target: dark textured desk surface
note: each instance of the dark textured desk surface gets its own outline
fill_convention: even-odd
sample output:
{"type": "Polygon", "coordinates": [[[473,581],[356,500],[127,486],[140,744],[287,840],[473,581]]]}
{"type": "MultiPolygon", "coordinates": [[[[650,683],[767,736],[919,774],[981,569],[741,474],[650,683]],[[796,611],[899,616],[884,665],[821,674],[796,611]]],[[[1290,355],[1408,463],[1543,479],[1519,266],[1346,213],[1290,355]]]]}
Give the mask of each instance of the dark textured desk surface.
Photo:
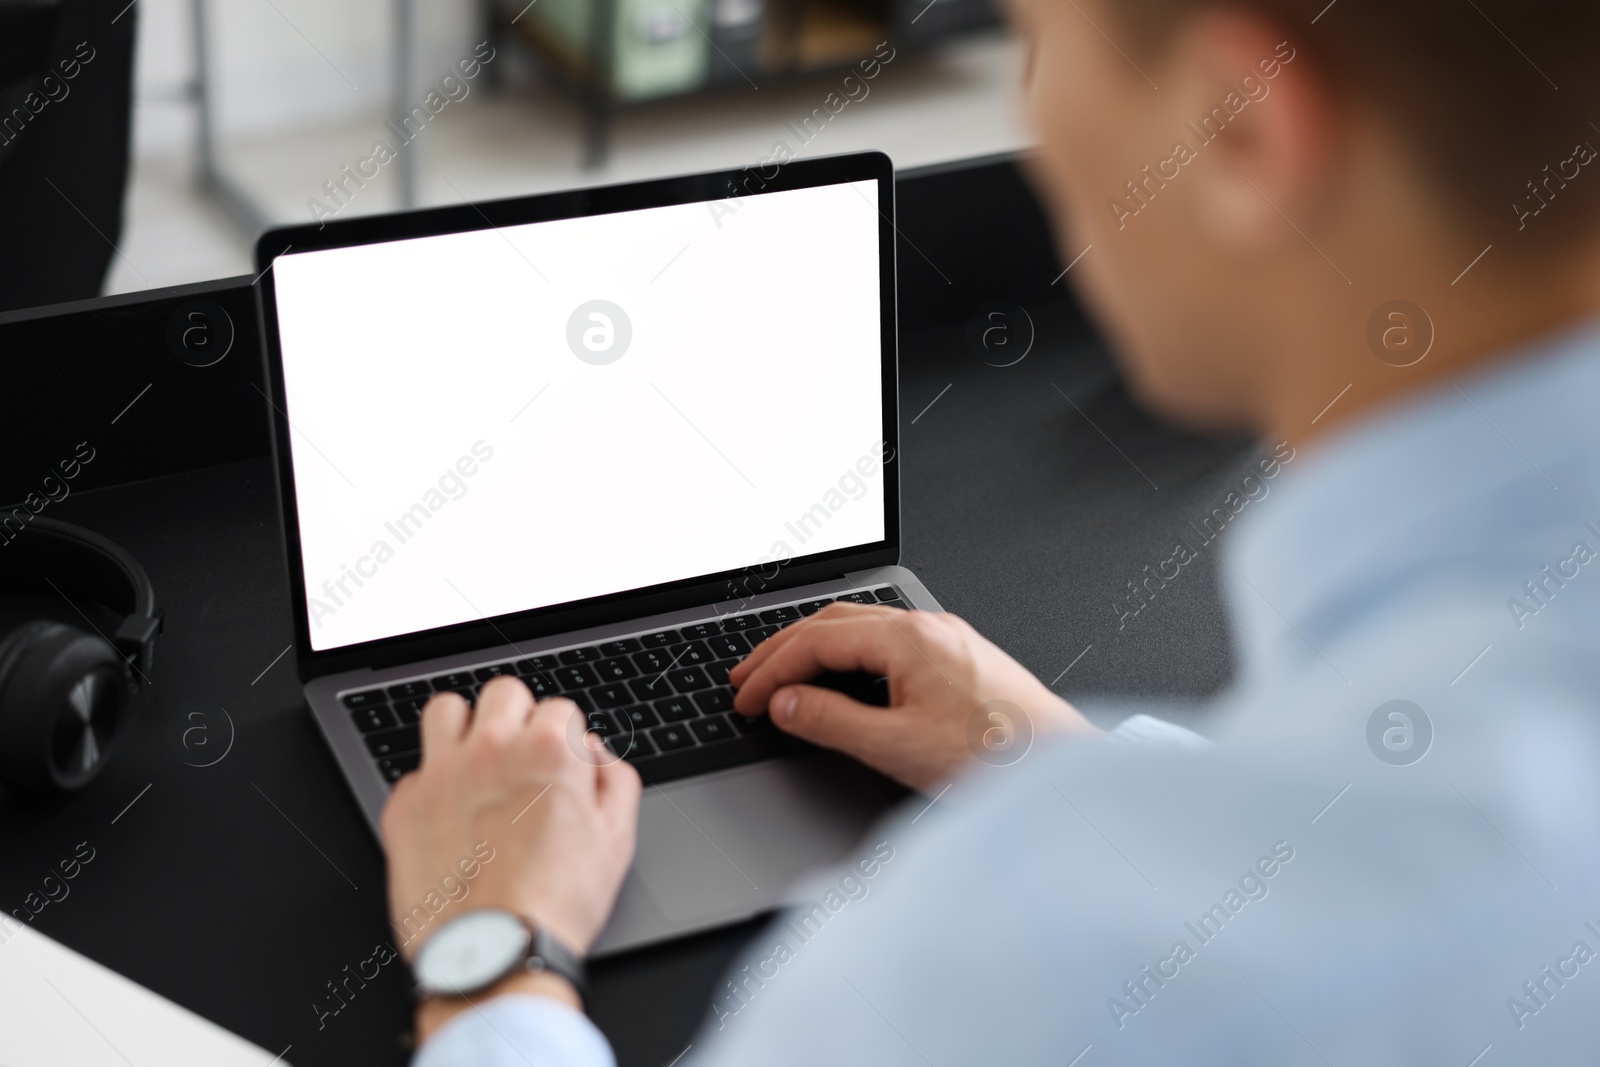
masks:
{"type": "MultiPolygon", "coordinates": [[[[85,794],[41,806],[0,797],[0,905],[17,910],[57,863],[87,841],[96,853],[62,898],[34,918],[36,928],[235,1032],[299,1065],[401,1062],[409,1017],[405,973],[393,963],[320,1024],[316,1005],[387,936],[382,857],[301,702],[290,645],[291,637],[269,464],[263,459],[71,496],[53,514],[90,525],[128,547],[149,569],[168,611],[151,697],[124,752],[85,794]]],[[[904,557],[948,608],[966,617],[1064,695],[1201,695],[1227,680],[1231,660],[1209,552],[1123,631],[1111,604],[1144,567],[1168,556],[1184,524],[1209,512],[1242,477],[1254,451],[1241,443],[1194,439],[1155,425],[1134,411],[1101,353],[1062,308],[1038,313],[1040,340],[1016,367],[993,368],[973,358],[960,326],[907,336],[902,347],[904,557]]],[[[703,1020],[719,971],[760,924],[750,923],[596,965],[590,1010],[626,1065],[665,1064],[681,1052],[703,1020]]]]}

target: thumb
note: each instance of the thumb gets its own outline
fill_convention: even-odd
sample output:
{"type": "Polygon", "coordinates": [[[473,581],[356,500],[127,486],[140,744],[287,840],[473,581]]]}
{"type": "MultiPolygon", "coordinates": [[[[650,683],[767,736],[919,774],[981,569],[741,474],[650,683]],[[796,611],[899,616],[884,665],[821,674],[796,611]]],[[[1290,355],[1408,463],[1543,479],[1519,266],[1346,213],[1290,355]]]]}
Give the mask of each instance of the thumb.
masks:
{"type": "Polygon", "coordinates": [[[780,729],[810,742],[857,756],[868,750],[877,748],[882,736],[892,730],[890,709],[866,705],[833,690],[809,685],[792,685],[779,690],[769,702],[769,712],[773,721],[780,729]]]}

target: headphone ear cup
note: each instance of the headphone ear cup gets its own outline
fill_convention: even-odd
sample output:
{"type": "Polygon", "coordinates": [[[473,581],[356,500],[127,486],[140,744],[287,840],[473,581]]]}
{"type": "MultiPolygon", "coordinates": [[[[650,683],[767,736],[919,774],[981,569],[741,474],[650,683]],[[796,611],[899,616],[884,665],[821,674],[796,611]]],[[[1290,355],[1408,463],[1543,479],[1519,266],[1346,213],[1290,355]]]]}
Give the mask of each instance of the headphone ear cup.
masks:
{"type": "MultiPolygon", "coordinates": [[[[49,624],[45,622],[28,619],[24,613],[22,618],[6,618],[5,622],[14,624],[12,628],[0,641],[0,699],[2,699],[8,676],[20,650],[43,631],[49,624]]],[[[0,602],[0,613],[4,613],[6,605],[0,602]]]]}
{"type": "Polygon", "coordinates": [[[135,691],[125,659],[105,640],[60,623],[37,622],[26,624],[0,644],[0,779],[22,792],[41,794],[77,790],[92,780],[103,767],[132,710],[135,691]]]}

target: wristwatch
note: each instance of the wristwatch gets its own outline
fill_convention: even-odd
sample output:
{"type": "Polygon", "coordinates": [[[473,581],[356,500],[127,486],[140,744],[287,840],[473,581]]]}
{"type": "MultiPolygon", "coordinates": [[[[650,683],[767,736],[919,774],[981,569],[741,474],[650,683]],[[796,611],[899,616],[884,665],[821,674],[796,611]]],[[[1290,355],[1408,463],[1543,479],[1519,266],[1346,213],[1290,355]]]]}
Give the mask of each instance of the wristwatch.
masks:
{"type": "Polygon", "coordinates": [[[582,997],[585,990],[585,970],[581,958],[548,933],[512,911],[489,906],[469,912],[448,922],[424,943],[413,965],[418,997],[460,997],[477,993],[516,973],[546,971],[568,980],[582,997]]]}

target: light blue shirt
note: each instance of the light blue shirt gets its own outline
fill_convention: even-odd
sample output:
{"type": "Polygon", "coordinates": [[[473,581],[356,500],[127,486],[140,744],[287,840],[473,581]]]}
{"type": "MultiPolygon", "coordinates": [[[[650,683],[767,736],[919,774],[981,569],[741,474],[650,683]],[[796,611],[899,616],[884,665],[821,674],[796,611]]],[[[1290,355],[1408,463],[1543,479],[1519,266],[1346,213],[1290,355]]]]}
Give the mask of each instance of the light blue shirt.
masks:
{"type": "MultiPolygon", "coordinates": [[[[1129,721],[1107,743],[1043,745],[1009,768],[977,767],[923,813],[923,799],[876,830],[862,854],[879,860],[818,891],[818,907],[779,918],[729,977],[682,1067],[847,1063],[930,1065],[997,1063],[1082,1067],[1189,1062],[1269,1067],[1444,1064],[1459,1067],[1600,1062],[1600,416],[1600,330],[1590,324],[1365,418],[1295,459],[1225,535],[1224,588],[1240,653],[1237,683],[1210,708],[1211,747],[1146,717],[1129,721]]],[[[528,997],[503,997],[458,1017],[419,1052],[416,1067],[611,1064],[606,1043],[582,1014],[528,997]]]]}

